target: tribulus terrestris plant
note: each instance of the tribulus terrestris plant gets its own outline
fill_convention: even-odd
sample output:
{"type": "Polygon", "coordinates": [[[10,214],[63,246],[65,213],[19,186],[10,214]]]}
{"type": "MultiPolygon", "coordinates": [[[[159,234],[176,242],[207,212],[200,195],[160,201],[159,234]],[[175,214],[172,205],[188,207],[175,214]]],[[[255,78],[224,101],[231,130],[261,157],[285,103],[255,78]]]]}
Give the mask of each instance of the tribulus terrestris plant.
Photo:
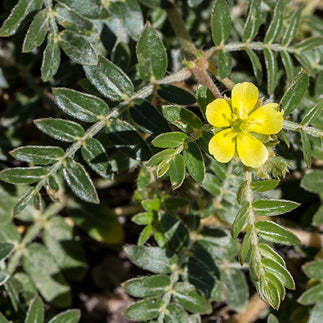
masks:
{"type": "Polygon", "coordinates": [[[236,1],[230,0],[130,0],[114,1],[92,0],[6,0],[1,3],[0,54],[0,102],[1,106],[0,175],[0,283],[1,289],[0,322],[153,322],[261,322],[319,322],[323,316],[323,279],[322,240],[323,208],[320,203],[323,193],[322,147],[323,125],[322,75],[323,41],[322,4],[309,1],[265,0],[236,1]]]}

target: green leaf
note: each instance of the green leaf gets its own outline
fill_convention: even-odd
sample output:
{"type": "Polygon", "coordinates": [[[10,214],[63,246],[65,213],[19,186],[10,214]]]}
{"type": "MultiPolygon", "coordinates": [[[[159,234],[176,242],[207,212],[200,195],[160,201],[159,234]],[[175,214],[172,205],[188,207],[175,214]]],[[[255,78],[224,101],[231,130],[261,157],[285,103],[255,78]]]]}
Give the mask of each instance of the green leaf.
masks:
{"type": "Polygon", "coordinates": [[[172,210],[170,211],[179,210],[181,209],[188,204],[188,201],[184,199],[175,197],[168,197],[163,201],[164,203],[164,205],[167,210],[172,210]]]}
{"type": "Polygon", "coordinates": [[[72,309],[70,310],[65,311],[61,313],[60,313],[51,319],[48,323],[78,323],[81,315],[80,310],[72,309]]]}
{"type": "Polygon", "coordinates": [[[232,67],[232,57],[230,53],[221,49],[219,52],[218,60],[218,64],[219,74],[222,79],[226,77],[231,73],[232,67]]]}
{"type": "Polygon", "coordinates": [[[244,310],[248,302],[249,298],[248,283],[247,285],[245,274],[239,269],[235,269],[230,267],[221,271],[221,280],[223,279],[227,287],[227,292],[226,290],[227,296],[226,301],[230,307],[231,307],[235,310],[240,312],[244,310]]]}
{"type": "Polygon", "coordinates": [[[33,243],[28,246],[26,252],[23,257],[22,263],[24,271],[29,275],[45,300],[58,307],[69,307],[71,303],[71,298],[70,289],[54,259],[44,246],[38,243],[33,243]]]}
{"type": "Polygon", "coordinates": [[[174,190],[180,187],[182,184],[185,178],[185,162],[183,156],[179,154],[175,154],[174,158],[171,159],[169,169],[170,180],[172,185],[172,189],[174,190]]]}
{"type": "Polygon", "coordinates": [[[250,249],[251,237],[251,235],[252,231],[250,227],[247,227],[247,230],[242,242],[241,249],[239,255],[239,261],[242,266],[245,261],[250,249]]]}
{"type": "Polygon", "coordinates": [[[127,308],[123,315],[127,318],[132,320],[139,321],[147,321],[155,318],[160,314],[159,310],[163,305],[163,303],[161,299],[155,298],[147,298],[147,299],[140,301],[137,302],[133,304],[129,307],[127,308]]]}
{"type": "Polygon", "coordinates": [[[38,296],[36,296],[32,301],[27,313],[25,321],[25,323],[43,323],[44,321],[44,305],[40,297],[38,296]]]}
{"type": "Polygon", "coordinates": [[[278,71],[277,62],[275,56],[275,55],[270,49],[266,48],[263,51],[265,60],[267,75],[267,89],[268,93],[270,96],[274,95],[274,91],[277,84],[278,75],[278,71]]]}
{"type": "Polygon", "coordinates": [[[215,45],[220,45],[226,41],[230,34],[231,30],[231,21],[230,10],[226,0],[216,0],[212,12],[211,22],[211,26],[212,38],[215,45]]]}
{"type": "Polygon", "coordinates": [[[165,323],[193,323],[190,319],[186,311],[181,307],[175,304],[170,304],[168,305],[167,305],[166,309],[168,312],[165,317],[165,323]]]}
{"type": "Polygon", "coordinates": [[[264,258],[268,258],[273,260],[277,262],[283,266],[285,266],[285,262],[281,256],[269,246],[267,244],[261,243],[257,245],[261,254],[264,258]]]}
{"type": "Polygon", "coordinates": [[[12,35],[16,33],[17,30],[24,19],[28,14],[32,12],[37,11],[41,8],[43,4],[43,0],[20,0],[12,10],[9,16],[4,22],[1,28],[0,29],[0,37],[7,37],[12,35]]]}
{"type": "Polygon", "coordinates": [[[301,187],[310,192],[311,192],[319,194],[323,192],[323,171],[321,170],[314,170],[304,176],[301,181],[301,187]]]}
{"type": "Polygon", "coordinates": [[[209,228],[205,227],[200,233],[197,238],[198,245],[207,251],[213,257],[220,259],[227,257],[234,257],[238,254],[240,246],[238,242],[232,238],[230,233],[219,228],[209,228]]]}
{"type": "Polygon", "coordinates": [[[42,80],[45,82],[49,81],[56,73],[60,64],[60,59],[61,55],[60,48],[58,42],[53,33],[49,33],[47,37],[47,44],[45,49],[43,53],[43,58],[42,62],[41,71],[42,80]]]}
{"type": "Polygon", "coordinates": [[[297,29],[299,25],[302,9],[300,8],[296,10],[291,18],[283,36],[282,41],[282,46],[283,46],[287,47],[290,44],[294,37],[296,33],[297,29]]]}
{"type": "Polygon", "coordinates": [[[72,31],[76,33],[80,33],[86,35],[90,35],[92,30],[94,29],[93,23],[88,19],[81,15],[75,11],[67,7],[66,5],[62,4],[57,4],[54,9],[55,15],[57,22],[61,25],[66,29],[72,31]]]}
{"type": "Polygon", "coordinates": [[[74,193],[77,196],[81,199],[87,202],[92,203],[99,204],[99,199],[96,190],[92,182],[90,177],[82,165],[76,162],[70,158],[66,158],[63,170],[64,177],[68,185],[74,193]]]}
{"type": "Polygon", "coordinates": [[[44,9],[46,10],[39,11],[35,16],[26,34],[23,45],[22,51],[25,52],[29,52],[41,45],[45,39],[47,33],[49,29],[49,27],[48,10],[44,9]]]}
{"type": "Polygon", "coordinates": [[[153,213],[149,212],[145,212],[143,213],[139,213],[134,216],[131,220],[135,223],[139,225],[147,225],[151,224],[154,218],[154,217],[153,213]]]}
{"type": "Polygon", "coordinates": [[[279,180],[271,179],[273,180],[268,180],[258,181],[252,182],[251,187],[254,191],[260,192],[264,192],[269,191],[275,188],[279,184],[279,180]]]}
{"type": "Polygon", "coordinates": [[[120,149],[123,153],[132,158],[139,161],[145,161],[150,157],[152,153],[150,149],[147,144],[135,128],[130,124],[125,121],[115,118],[110,118],[107,127],[105,129],[108,141],[111,147],[115,147],[120,149]]]}
{"type": "Polygon", "coordinates": [[[132,118],[140,128],[143,132],[156,135],[162,133],[172,131],[167,121],[163,116],[157,109],[157,108],[148,101],[140,98],[137,98],[132,101],[132,104],[129,110],[132,118]]]}
{"type": "Polygon", "coordinates": [[[107,59],[99,55],[99,60],[97,66],[84,66],[85,73],[90,82],[94,85],[101,94],[110,99],[115,101],[119,101],[130,98],[134,90],[134,86],[129,78],[122,70],[107,59]]]}
{"type": "Polygon", "coordinates": [[[175,86],[171,84],[159,84],[158,89],[157,87],[157,92],[160,97],[172,103],[183,105],[193,105],[196,101],[194,95],[187,91],[179,87],[175,86]]]}
{"type": "Polygon", "coordinates": [[[200,313],[202,314],[207,313],[211,313],[212,308],[207,298],[203,294],[199,293],[195,287],[189,283],[179,282],[174,285],[174,289],[176,292],[174,299],[178,304],[182,306],[187,310],[193,313],[200,313]]]}
{"type": "Polygon", "coordinates": [[[320,100],[320,101],[306,112],[304,117],[302,121],[301,120],[301,125],[307,125],[316,120],[320,115],[323,109],[323,100],[320,100]]]}
{"type": "Polygon", "coordinates": [[[221,183],[217,177],[209,173],[206,173],[202,184],[202,187],[210,193],[214,195],[215,196],[219,195],[221,191],[221,183]]]}
{"type": "Polygon", "coordinates": [[[323,302],[317,302],[313,308],[312,308],[309,319],[308,323],[313,323],[320,322],[318,321],[322,318],[323,312],[323,302]]]}
{"type": "Polygon", "coordinates": [[[107,18],[103,11],[103,9],[102,4],[100,0],[87,0],[85,3],[84,0],[58,0],[58,2],[65,4],[71,8],[72,9],[76,11],[81,15],[90,19],[96,19],[107,18]]]}
{"type": "Polygon", "coordinates": [[[277,289],[280,299],[284,299],[286,294],[285,288],[281,281],[273,274],[269,272],[266,272],[264,276],[266,280],[270,281],[271,284],[277,289]]]}
{"type": "Polygon", "coordinates": [[[204,118],[206,118],[205,114],[207,105],[216,99],[214,95],[207,87],[199,85],[199,86],[196,92],[196,99],[200,109],[202,113],[204,118]]]}
{"type": "Polygon", "coordinates": [[[138,0],[125,0],[123,1],[118,3],[120,7],[120,11],[123,19],[123,23],[127,30],[130,36],[133,40],[138,40],[139,37],[144,27],[143,17],[140,6],[139,5],[137,1],[138,0]]]}
{"type": "MultiPolygon", "coordinates": [[[[14,215],[17,215],[23,211],[28,205],[31,201],[33,197],[34,191],[34,190],[35,189],[31,188],[24,194],[23,194],[17,202],[14,208],[14,215]]],[[[0,174],[0,180],[1,178],[1,172],[0,174]]]]}
{"type": "Polygon", "coordinates": [[[163,133],[156,137],[152,142],[152,143],[155,147],[166,148],[175,148],[183,144],[188,137],[185,133],[181,132],[171,132],[167,133],[163,133]]]}
{"type": "Polygon", "coordinates": [[[4,314],[0,313],[0,323],[11,323],[2,315],[4,314]]]}
{"type": "Polygon", "coordinates": [[[267,44],[271,43],[277,38],[281,31],[283,23],[284,5],[284,1],[282,0],[278,0],[276,4],[271,22],[268,28],[264,39],[264,43],[267,44]]]}
{"type": "Polygon", "coordinates": [[[267,323],[279,323],[278,319],[271,313],[270,313],[267,318],[267,323]]]}
{"type": "Polygon", "coordinates": [[[323,284],[321,281],[321,283],[313,287],[312,287],[306,291],[299,297],[298,302],[302,304],[303,305],[310,305],[314,304],[323,300],[323,284]]]}
{"type": "Polygon", "coordinates": [[[162,215],[160,222],[163,233],[167,241],[167,245],[169,249],[179,252],[183,247],[184,246],[186,246],[189,240],[189,235],[188,231],[182,221],[176,217],[170,214],[166,213],[162,215]]]}
{"type": "Polygon", "coordinates": [[[18,160],[23,161],[37,165],[49,165],[57,162],[60,158],[64,156],[64,151],[61,147],[47,146],[26,146],[20,147],[9,152],[14,158],[18,160]]]}
{"type": "Polygon", "coordinates": [[[175,153],[175,149],[166,149],[160,152],[159,152],[153,156],[149,159],[146,165],[149,166],[154,166],[165,160],[170,160],[175,153]]]}
{"type": "Polygon", "coordinates": [[[262,276],[260,280],[260,285],[261,293],[266,301],[275,309],[278,310],[278,309],[280,305],[280,296],[278,291],[274,284],[272,284],[270,280],[266,279],[266,276],[262,276]]]}
{"type": "Polygon", "coordinates": [[[323,45],[323,37],[317,36],[312,36],[314,37],[309,37],[305,39],[301,42],[296,45],[295,48],[296,50],[300,51],[304,51],[312,49],[316,47],[321,46],[323,45]]]}
{"type": "Polygon", "coordinates": [[[15,184],[28,184],[37,182],[43,178],[47,175],[48,171],[46,168],[40,167],[25,167],[27,168],[21,167],[15,167],[17,168],[6,169],[0,172],[0,180],[1,180],[8,183],[15,184]]]}
{"type": "Polygon", "coordinates": [[[286,200],[268,199],[261,199],[253,203],[253,206],[256,213],[261,216],[271,216],[283,214],[291,211],[298,207],[300,204],[295,202],[286,200]]]}
{"type": "Polygon", "coordinates": [[[95,96],[77,91],[65,88],[54,88],[53,91],[56,101],[59,107],[66,113],[77,119],[87,122],[95,122],[103,116],[106,117],[109,112],[109,106],[101,99],[95,96]]]}
{"type": "Polygon", "coordinates": [[[312,224],[318,226],[322,224],[323,224],[323,205],[321,205],[319,209],[318,209],[314,215],[312,220],[312,224]]]}
{"type": "Polygon", "coordinates": [[[161,79],[165,75],[167,68],[168,63],[167,58],[166,50],[161,39],[158,34],[151,26],[147,21],[145,28],[140,37],[137,44],[136,51],[137,56],[139,65],[138,68],[139,74],[142,79],[148,81],[152,81],[161,79]]]}
{"type": "Polygon", "coordinates": [[[187,109],[183,108],[184,107],[169,105],[171,106],[163,106],[162,109],[163,114],[167,120],[175,125],[183,131],[189,133],[194,131],[194,129],[200,129],[201,127],[201,120],[192,112],[187,109]]]}
{"type": "Polygon", "coordinates": [[[235,239],[237,238],[239,234],[242,230],[246,223],[247,217],[247,212],[249,208],[249,203],[247,202],[245,202],[241,207],[232,225],[231,232],[232,237],[235,239]]]}
{"type": "Polygon", "coordinates": [[[300,54],[294,53],[295,58],[298,60],[298,61],[303,67],[307,73],[311,76],[315,76],[316,73],[314,69],[313,68],[312,64],[306,56],[301,53],[300,54]]]}
{"type": "Polygon", "coordinates": [[[285,93],[280,102],[280,104],[284,110],[284,116],[286,116],[293,112],[297,107],[301,101],[307,89],[309,80],[308,74],[303,70],[301,70],[296,76],[293,82],[285,93]]]}
{"type": "Polygon", "coordinates": [[[260,84],[262,83],[263,72],[262,74],[262,66],[260,61],[256,53],[248,47],[246,47],[245,50],[251,62],[254,74],[259,85],[260,84]]]}
{"type": "Polygon", "coordinates": [[[0,242],[0,261],[4,260],[5,259],[10,256],[14,249],[14,245],[11,243],[4,242],[0,242]]]}
{"type": "Polygon", "coordinates": [[[263,265],[266,272],[269,272],[275,275],[282,283],[285,286],[289,289],[295,289],[295,284],[293,279],[290,273],[283,266],[271,259],[265,258],[261,260],[262,265],[263,265]]]}
{"type": "Polygon", "coordinates": [[[60,268],[66,278],[72,281],[80,281],[84,276],[86,272],[87,266],[85,254],[80,241],[75,236],[75,227],[70,226],[62,217],[58,216],[52,218],[47,222],[42,235],[42,238],[47,249],[51,254],[60,268]]]}
{"type": "Polygon", "coordinates": [[[308,263],[303,266],[303,270],[308,277],[317,280],[322,280],[323,278],[323,260],[316,260],[318,261],[313,261],[308,263]]]}
{"type": "Polygon", "coordinates": [[[144,245],[150,237],[152,233],[152,227],[151,225],[147,225],[141,232],[138,239],[138,243],[136,243],[140,246],[144,245]]]}
{"type": "Polygon", "coordinates": [[[84,65],[96,65],[98,62],[98,56],[95,49],[89,41],[84,37],[72,31],[65,30],[59,33],[59,44],[63,50],[70,59],[76,63],[84,65]]]}
{"type": "Polygon", "coordinates": [[[201,184],[203,182],[205,175],[205,166],[202,154],[200,149],[198,145],[194,142],[189,142],[183,151],[183,155],[186,166],[188,171],[192,177],[196,182],[201,184]]]}
{"type": "Polygon", "coordinates": [[[83,128],[77,123],[72,121],[61,119],[53,119],[49,118],[47,119],[39,119],[34,121],[37,128],[48,135],[58,140],[69,142],[74,142],[83,137],[85,133],[83,128]]]}
{"type": "Polygon", "coordinates": [[[165,293],[166,288],[170,286],[171,282],[169,276],[163,275],[152,275],[154,276],[149,276],[138,278],[136,278],[129,280],[123,284],[123,288],[131,295],[135,297],[141,298],[152,297],[160,296],[165,293]]]}
{"type": "Polygon", "coordinates": [[[311,164],[311,155],[312,151],[311,144],[309,138],[309,137],[305,131],[301,128],[300,130],[302,146],[304,160],[309,168],[311,164]]]}
{"type": "Polygon", "coordinates": [[[261,1],[259,0],[250,0],[249,3],[249,9],[247,18],[244,27],[242,39],[243,42],[246,43],[254,39],[258,31],[261,24],[261,1]]]}
{"type": "Polygon", "coordinates": [[[294,79],[295,74],[295,70],[292,58],[290,54],[287,51],[283,50],[280,53],[283,64],[286,71],[288,84],[290,84],[294,79]]]}
{"type": "Polygon", "coordinates": [[[161,202],[160,201],[158,197],[156,197],[156,199],[147,200],[143,200],[142,203],[143,208],[147,211],[152,212],[157,212],[159,211],[161,202]]]}
{"type": "Polygon", "coordinates": [[[58,182],[57,181],[57,177],[51,175],[50,174],[46,180],[45,186],[47,193],[51,199],[55,202],[58,202],[59,200],[59,194],[60,186],[58,182]]]}
{"type": "Polygon", "coordinates": [[[85,140],[85,141],[81,150],[82,156],[83,158],[94,171],[98,174],[104,178],[108,179],[112,179],[112,170],[111,165],[105,150],[102,144],[97,139],[93,138],[89,138],[85,140]]]}
{"type": "Polygon", "coordinates": [[[134,246],[126,246],[124,249],[126,254],[133,263],[142,268],[149,271],[156,273],[165,274],[170,273],[172,269],[177,263],[178,259],[175,253],[169,250],[163,249],[156,247],[134,246]]]}
{"type": "Polygon", "coordinates": [[[258,221],[255,226],[259,235],[260,236],[266,240],[267,240],[282,244],[291,245],[297,244],[300,242],[298,238],[291,232],[279,225],[273,222],[269,221],[258,221]]]}
{"type": "Polygon", "coordinates": [[[131,58],[131,53],[129,48],[128,45],[122,42],[119,42],[114,48],[112,53],[111,54],[111,59],[113,62],[115,64],[121,68],[123,70],[127,70],[130,64],[131,58]]]}
{"type": "Polygon", "coordinates": [[[72,218],[76,225],[86,232],[90,237],[102,243],[111,244],[117,244],[119,245],[124,243],[124,233],[121,225],[118,221],[117,217],[110,209],[103,205],[91,205],[84,203],[81,203],[68,207],[68,213],[72,218]]]}

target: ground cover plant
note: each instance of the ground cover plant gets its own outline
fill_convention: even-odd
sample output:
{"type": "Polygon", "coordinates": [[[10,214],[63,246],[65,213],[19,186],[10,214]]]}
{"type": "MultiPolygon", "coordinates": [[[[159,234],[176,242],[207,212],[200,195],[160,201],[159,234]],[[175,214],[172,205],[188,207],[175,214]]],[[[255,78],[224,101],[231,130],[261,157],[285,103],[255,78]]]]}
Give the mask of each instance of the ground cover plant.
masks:
{"type": "Polygon", "coordinates": [[[319,322],[323,316],[323,266],[322,249],[323,209],[321,202],[323,191],[322,147],[323,125],[322,75],[323,25],[320,16],[323,8],[319,1],[257,0],[244,1],[222,0],[213,1],[129,0],[115,1],[93,0],[3,0],[0,5],[0,105],[0,300],[0,323],[15,322],[192,322],[319,322]]]}

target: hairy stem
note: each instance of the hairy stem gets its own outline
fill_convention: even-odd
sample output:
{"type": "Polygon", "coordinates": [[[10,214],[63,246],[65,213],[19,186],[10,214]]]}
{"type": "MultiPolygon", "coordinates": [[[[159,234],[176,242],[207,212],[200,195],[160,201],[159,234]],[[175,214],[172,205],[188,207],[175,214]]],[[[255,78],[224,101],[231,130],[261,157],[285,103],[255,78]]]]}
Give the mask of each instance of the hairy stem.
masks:
{"type": "Polygon", "coordinates": [[[298,131],[301,129],[303,129],[306,133],[315,137],[323,138],[323,131],[319,129],[305,125],[301,125],[301,124],[285,120],[284,119],[284,123],[283,128],[287,130],[291,130],[298,131]]]}
{"type": "Polygon", "coordinates": [[[235,42],[237,43],[232,42],[232,43],[226,45],[222,45],[213,47],[206,51],[206,56],[211,57],[216,54],[217,54],[220,49],[224,49],[231,52],[244,50],[247,48],[254,50],[258,51],[257,50],[261,51],[265,49],[266,48],[276,52],[285,51],[295,54],[299,54],[300,52],[299,50],[292,46],[282,46],[281,44],[275,43],[265,44],[262,42],[251,42],[247,43],[235,42]]]}
{"type": "Polygon", "coordinates": [[[196,54],[195,56],[196,49],[195,45],[194,45],[188,32],[186,29],[185,24],[175,4],[173,4],[172,7],[166,10],[167,12],[168,18],[177,37],[178,37],[186,59],[188,60],[192,60],[196,59],[196,54]]]}

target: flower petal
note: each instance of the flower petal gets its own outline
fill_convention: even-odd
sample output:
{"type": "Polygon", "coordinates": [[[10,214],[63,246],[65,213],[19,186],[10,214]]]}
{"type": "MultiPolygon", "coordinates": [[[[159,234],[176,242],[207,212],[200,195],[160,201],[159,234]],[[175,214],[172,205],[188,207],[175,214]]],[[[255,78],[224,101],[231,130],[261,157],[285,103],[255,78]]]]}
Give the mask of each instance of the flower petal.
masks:
{"type": "Polygon", "coordinates": [[[236,135],[237,134],[233,133],[231,129],[226,129],[221,131],[214,136],[213,136],[209,142],[209,151],[215,158],[217,160],[220,162],[225,163],[230,161],[234,155],[235,151],[236,135]]]}
{"type": "Polygon", "coordinates": [[[244,134],[239,134],[237,137],[237,149],[238,155],[244,165],[255,168],[260,166],[265,163],[268,157],[268,150],[262,142],[251,135],[246,133],[244,134]]]}
{"type": "Polygon", "coordinates": [[[257,133],[269,135],[270,134],[275,134],[279,132],[282,128],[284,123],[283,116],[284,112],[279,110],[279,105],[276,103],[269,103],[260,107],[249,115],[249,120],[250,122],[248,127],[248,131],[252,131],[257,133]]]}
{"type": "Polygon", "coordinates": [[[231,103],[234,113],[239,117],[243,118],[247,118],[248,113],[254,108],[257,102],[259,93],[257,87],[253,84],[249,82],[242,82],[244,83],[239,83],[234,86],[232,90],[231,97],[231,103]]]}
{"type": "Polygon", "coordinates": [[[223,99],[216,99],[207,105],[206,112],[206,117],[209,123],[215,127],[227,127],[231,125],[232,119],[232,112],[230,107],[227,101],[223,99]]]}

